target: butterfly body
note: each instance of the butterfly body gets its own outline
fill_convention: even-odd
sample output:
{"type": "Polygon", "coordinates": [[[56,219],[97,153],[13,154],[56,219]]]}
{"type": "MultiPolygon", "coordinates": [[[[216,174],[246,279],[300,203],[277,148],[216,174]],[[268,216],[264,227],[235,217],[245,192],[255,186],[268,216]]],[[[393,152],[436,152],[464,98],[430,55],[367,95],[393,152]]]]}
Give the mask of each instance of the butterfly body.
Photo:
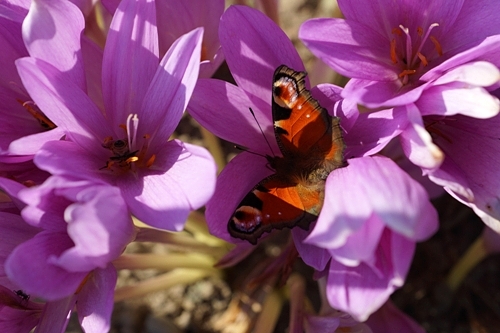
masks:
{"type": "Polygon", "coordinates": [[[268,163],[275,173],[259,182],[242,200],[229,222],[228,231],[234,237],[244,239],[254,244],[261,235],[274,229],[297,226],[307,230],[310,223],[316,219],[322,207],[326,179],[331,171],[344,165],[343,154],[344,144],[338,118],[329,116],[328,112],[313,98],[305,86],[305,73],[296,71],[282,64],[274,73],[272,107],[275,136],[282,156],[267,156],[268,163]]]}

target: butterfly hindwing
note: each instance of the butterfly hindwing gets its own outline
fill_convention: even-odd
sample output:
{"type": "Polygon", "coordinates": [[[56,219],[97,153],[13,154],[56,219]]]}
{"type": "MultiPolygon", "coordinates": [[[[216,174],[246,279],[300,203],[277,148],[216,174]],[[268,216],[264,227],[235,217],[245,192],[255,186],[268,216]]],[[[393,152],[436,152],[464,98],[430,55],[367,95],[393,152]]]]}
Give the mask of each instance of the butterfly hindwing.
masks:
{"type": "Polygon", "coordinates": [[[311,221],[317,217],[305,211],[298,189],[294,184],[287,183],[279,179],[277,175],[271,175],[263,180],[251,191],[246,195],[239,205],[228,224],[228,229],[231,235],[235,237],[248,240],[251,244],[256,244],[258,238],[265,232],[269,232],[273,229],[281,229],[287,227],[299,226],[306,229],[311,221]]]}

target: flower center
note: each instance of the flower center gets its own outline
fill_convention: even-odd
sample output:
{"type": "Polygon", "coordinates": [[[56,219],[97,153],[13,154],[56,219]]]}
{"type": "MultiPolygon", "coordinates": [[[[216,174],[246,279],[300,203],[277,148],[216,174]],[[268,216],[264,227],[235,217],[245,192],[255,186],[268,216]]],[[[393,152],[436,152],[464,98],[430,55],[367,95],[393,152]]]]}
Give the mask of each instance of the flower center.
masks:
{"type": "Polygon", "coordinates": [[[43,130],[46,131],[53,129],[57,127],[34,103],[29,101],[25,102],[17,98],[17,102],[21,104],[39,123],[43,130]]]}
{"type": "Polygon", "coordinates": [[[432,23],[424,33],[423,27],[418,27],[413,37],[409,29],[401,25],[392,29],[393,38],[390,43],[390,51],[391,61],[400,68],[399,77],[403,84],[409,83],[411,76],[423,70],[430,62],[434,49],[440,57],[443,54],[441,46],[436,38],[430,33],[434,28],[440,25],[436,23],[432,23]],[[430,49],[428,46],[430,41],[433,45],[430,49]]]}
{"type": "Polygon", "coordinates": [[[125,132],[126,138],[114,140],[113,137],[106,137],[103,142],[102,147],[110,150],[112,154],[106,162],[106,165],[102,169],[107,169],[114,172],[118,172],[135,171],[139,168],[147,167],[148,168],[153,164],[156,158],[155,154],[150,155],[147,159],[147,152],[149,144],[150,134],[143,135],[142,142],[139,143],[137,139],[137,131],[139,120],[136,114],[134,115],[129,115],[127,119],[127,124],[119,125],[125,132]]]}

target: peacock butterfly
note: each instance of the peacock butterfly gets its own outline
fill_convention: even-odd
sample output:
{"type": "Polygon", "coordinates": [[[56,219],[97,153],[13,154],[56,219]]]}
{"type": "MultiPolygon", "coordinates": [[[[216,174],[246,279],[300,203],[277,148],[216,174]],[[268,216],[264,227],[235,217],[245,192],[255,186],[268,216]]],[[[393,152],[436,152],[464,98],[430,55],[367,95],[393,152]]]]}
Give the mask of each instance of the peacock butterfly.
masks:
{"type": "Polygon", "coordinates": [[[274,71],[272,90],[272,113],[275,136],[282,156],[266,156],[269,166],[276,172],[259,182],[241,201],[228,223],[228,230],[231,236],[246,240],[253,244],[257,243],[258,238],[265,232],[269,232],[275,228],[279,229],[297,226],[307,230],[311,222],[316,219],[323,205],[326,177],[334,170],[345,165],[343,157],[344,143],[338,117],[331,117],[326,110],[311,95],[305,86],[306,73],[296,71],[282,64],[274,71]]]}

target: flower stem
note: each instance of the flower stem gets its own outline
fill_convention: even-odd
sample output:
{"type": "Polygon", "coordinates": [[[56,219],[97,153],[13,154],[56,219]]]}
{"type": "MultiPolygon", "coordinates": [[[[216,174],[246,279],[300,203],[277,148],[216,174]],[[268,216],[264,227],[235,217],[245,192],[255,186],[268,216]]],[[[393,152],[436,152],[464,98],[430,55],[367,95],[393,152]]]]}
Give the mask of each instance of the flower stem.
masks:
{"type": "Polygon", "coordinates": [[[178,284],[189,284],[208,276],[213,275],[217,275],[217,270],[210,270],[178,268],[169,272],[134,284],[125,286],[116,290],[114,300],[116,302],[135,297],[143,296],[143,295],[154,292],[164,290],[178,284]]]}
{"type": "Polygon", "coordinates": [[[208,269],[212,268],[216,261],[213,257],[204,254],[196,253],[170,253],[166,254],[124,254],[114,261],[113,262],[114,266],[118,269],[157,269],[166,271],[178,268],[191,268],[208,269]]]}
{"type": "Polygon", "coordinates": [[[261,310],[261,314],[258,318],[256,322],[254,327],[253,332],[270,333],[274,331],[283,303],[283,301],[279,294],[277,290],[274,290],[268,294],[264,302],[261,310]]]}
{"type": "Polygon", "coordinates": [[[460,259],[454,266],[448,275],[446,282],[448,286],[452,291],[456,291],[464,279],[471,270],[489,254],[489,252],[485,245],[484,238],[481,236],[479,236],[460,259]]]}

